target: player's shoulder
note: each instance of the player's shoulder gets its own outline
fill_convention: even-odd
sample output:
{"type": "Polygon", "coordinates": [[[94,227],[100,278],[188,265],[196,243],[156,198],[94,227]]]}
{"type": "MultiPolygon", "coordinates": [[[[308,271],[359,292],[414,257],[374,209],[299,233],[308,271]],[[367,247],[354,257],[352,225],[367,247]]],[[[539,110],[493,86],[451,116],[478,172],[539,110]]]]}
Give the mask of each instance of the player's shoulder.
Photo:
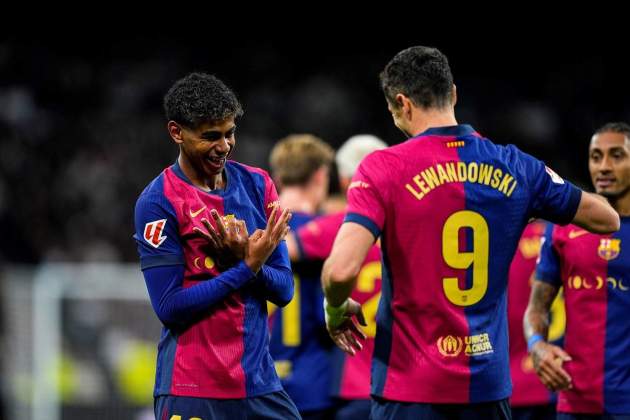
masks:
{"type": "Polygon", "coordinates": [[[365,173],[388,173],[389,169],[400,164],[400,156],[405,153],[402,147],[402,143],[398,145],[392,146],[383,149],[377,150],[370,153],[363,158],[360,164],[361,171],[365,173]]]}
{"type": "Polygon", "coordinates": [[[264,179],[271,179],[269,173],[265,170],[261,168],[244,164],[240,162],[230,160],[226,163],[226,167],[233,172],[241,176],[245,176],[254,178],[258,177],[262,177],[264,179]]]}
{"type": "Polygon", "coordinates": [[[316,224],[321,227],[326,227],[339,228],[342,224],[345,217],[345,212],[337,212],[321,215],[314,219],[311,223],[316,224]]]}
{"type": "Polygon", "coordinates": [[[524,160],[535,160],[535,158],[523,151],[517,146],[513,144],[502,144],[486,137],[476,136],[469,136],[468,140],[473,141],[475,146],[487,154],[491,154],[498,158],[507,162],[518,162],[524,160]]]}
{"type": "Polygon", "coordinates": [[[160,197],[164,197],[164,179],[166,175],[166,168],[148,184],[140,194],[137,199],[137,203],[149,201],[154,200],[160,197]]]}

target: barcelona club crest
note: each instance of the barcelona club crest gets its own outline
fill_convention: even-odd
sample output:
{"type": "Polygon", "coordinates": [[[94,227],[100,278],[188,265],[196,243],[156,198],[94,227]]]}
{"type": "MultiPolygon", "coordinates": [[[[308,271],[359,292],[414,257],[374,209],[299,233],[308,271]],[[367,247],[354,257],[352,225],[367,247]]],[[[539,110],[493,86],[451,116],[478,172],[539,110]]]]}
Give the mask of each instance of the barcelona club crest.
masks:
{"type": "Polygon", "coordinates": [[[619,255],[620,251],[620,244],[621,240],[619,239],[606,238],[602,238],[599,245],[598,250],[598,255],[602,258],[606,260],[610,260],[615,259],[619,255]]]}

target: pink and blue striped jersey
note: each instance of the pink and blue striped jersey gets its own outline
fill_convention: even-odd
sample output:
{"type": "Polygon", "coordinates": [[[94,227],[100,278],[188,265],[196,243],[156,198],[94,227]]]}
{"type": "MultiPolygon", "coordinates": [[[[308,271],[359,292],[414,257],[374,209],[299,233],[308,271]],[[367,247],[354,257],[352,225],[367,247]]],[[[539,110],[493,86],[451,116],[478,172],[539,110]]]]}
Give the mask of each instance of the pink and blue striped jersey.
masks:
{"type": "MultiPolygon", "coordinates": [[[[375,244],[370,250],[361,268],[357,281],[357,285],[350,296],[361,304],[368,326],[363,328],[368,338],[362,342],[364,348],[354,356],[350,356],[335,347],[333,359],[334,363],[332,387],[332,395],[344,399],[370,399],[370,370],[374,345],[374,340],[376,325],[375,317],[381,294],[381,275],[380,248],[375,244]]],[[[323,261],[329,256],[337,233],[343,222],[344,213],[337,213],[319,217],[296,231],[296,238],[302,259],[323,261]]]]}
{"type": "Polygon", "coordinates": [[[361,224],[382,240],[383,266],[381,299],[377,317],[377,329],[372,371],[372,394],[389,400],[432,403],[462,403],[492,401],[509,397],[511,390],[509,367],[506,292],[509,267],[523,229],[531,217],[543,217],[562,224],[572,220],[579,204],[581,191],[558,176],[541,162],[512,146],[499,146],[480,136],[468,124],[449,127],[431,128],[406,142],[368,155],[361,164],[348,190],[349,205],[345,221],[361,224]]]}
{"type": "MultiPolygon", "coordinates": [[[[165,324],[159,344],[155,387],[154,394],[209,398],[243,398],[265,394],[282,389],[268,350],[268,335],[265,281],[263,277],[271,265],[286,273],[290,283],[290,265],[285,243],[281,242],[256,277],[243,262],[231,271],[244,278],[236,290],[230,290],[216,303],[198,308],[191,321],[184,324],[165,324]]],[[[225,218],[234,217],[245,221],[250,235],[257,228],[264,229],[271,210],[278,202],[275,186],[265,171],[228,160],[225,169],[227,183],[225,188],[206,192],[194,186],[185,175],[177,163],[167,168],[147,186],[138,199],[135,217],[136,235],[142,270],[146,272],[156,267],[183,266],[183,279],[173,286],[183,290],[208,282],[219,284],[216,279],[223,275],[205,247],[207,244],[193,233],[193,226],[205,230],[201,220],[205,218],[214,224],[209,210],[214,209],[225,218]]],[[[287,298],[293,293],[291,282],[287,298]]],[[[148,288],[154,280],[147,279],[148,288]]],[[[156,309],[160,302],[153,302],[156,309]]]]}
{"type": "Polygon", "coordinates": [[[630,414],[630,324],[628,317],[630,310],[630,253],[627,248],[630,244],[630,218],[622,216],[620,231],[607,235],[592,234],[574,225],[562,227],[550,225],[547,229],[536,273],[538,279],[564,289],[567,320],[564,348],[573,360],[564,363],[563,367],[572,377],[573,388],[559,393],[557,407],[559,412],[600,414],[604,413],[621,414],[630,414]]]}
{"type": "MultiPolygon", "coordinates": [[[[508,319],[510,368],[513,387],[513,391],[510,402],[513,407],[527,407],[541,405],[555,404],[556,398],[542,383],[535,372],[532,359],[528,352],[523,330],[523,319],[528,303],[536,265],[536,261],[540,253],[542,238],[544,234],[546,224],[541,221],[536,221],[527,225],[518,244],[517,250],[510,266],[508,288],[508,319]]],[[[552,305],[549,332],[549,339],[558,345],[561,341],[564,333],[566,319],[561,292],[552,305]]]]}

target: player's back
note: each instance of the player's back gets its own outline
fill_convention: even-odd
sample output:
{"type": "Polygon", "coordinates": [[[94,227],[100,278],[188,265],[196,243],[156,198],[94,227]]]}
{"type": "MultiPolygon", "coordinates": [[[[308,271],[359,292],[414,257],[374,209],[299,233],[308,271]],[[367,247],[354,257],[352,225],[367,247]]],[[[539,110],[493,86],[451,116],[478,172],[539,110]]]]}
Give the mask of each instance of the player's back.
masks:
{"type": "Polygon", "coordinates": [[[530,217],[542,214],[565,223],[572,219],[579,202],[579,191],[558,178],[554,181],[541,162],[511,146],[499,146],[480,136],[468,125],[430,129],[404,143],[369,155],[363,162],[349,190],[349,211],[346,220],[363,224],[383,239],[383,293],[379,311],[373,370],[373,393],[392,400],[441,403],[456,403],[498,400],[509,396],[511,391],[509,372],[506,312],[506,288],[509,265],[524,226],[530,217]]]}
{"type": "MultiPolygon", "coordinates": [[[[270,351],[283,386],[301,412],[325,409],[333,405],[330,395],[332,343],[325,328],[323,308],[323,292],[320,284],[321,262],[313,261],[292,263],[294,278],[294,297],[286,307],[280,309],[272,307],[271,324],[270,351]]],[[[314,219],[316,215],[294,212],[290,222],[290,226],[293,232],[314,219]]]]}

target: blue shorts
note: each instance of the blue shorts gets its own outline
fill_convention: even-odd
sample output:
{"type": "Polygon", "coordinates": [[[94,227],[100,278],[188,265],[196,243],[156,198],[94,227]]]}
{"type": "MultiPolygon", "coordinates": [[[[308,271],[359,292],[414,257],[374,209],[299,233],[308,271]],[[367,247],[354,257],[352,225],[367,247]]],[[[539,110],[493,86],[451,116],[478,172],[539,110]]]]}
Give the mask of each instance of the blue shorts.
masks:
{"type": "Polygon", "coordinates": [[[516,407],[512,407],[512,416],[513,420],[556,420],[556,412],[554,404],[546,404],[544,405],[522,406],[516,407]]]}
{"type": "Polygon", "coordinates": [[[370,418],[374,420],[477,420],[512,420],[511,411],[508,398],[503,400],[479,403],[463,404],[448,404],[414,403],[390,401],[375,397],[373,397],[370,418]]]}
{"type": "Polygon", "coordinates": [[[357,399],[355,400],[339,400],[335,417],[335,420],[364,420],[369,418],[371,407],[371,399],[357,399]]]}
{"type": "Polygon", "coordinates": [[[562,413],[557,413],[557,420],[630,420],[630,414],[584,414],[562,413]]]}
{"type": "Polygon", "coordinates": [[[240,399],[217,399],[185,397],[166,395],[156,397],[154,405],[156,420],[171,420],[172,416],[180,416],[181,420],[188,420],[192,418],[197,418],[201,420],[237,420],[260,419],[275,419],[280,420],[301,418],[296,407],[284,390],[259,396],[240,399]]]}

